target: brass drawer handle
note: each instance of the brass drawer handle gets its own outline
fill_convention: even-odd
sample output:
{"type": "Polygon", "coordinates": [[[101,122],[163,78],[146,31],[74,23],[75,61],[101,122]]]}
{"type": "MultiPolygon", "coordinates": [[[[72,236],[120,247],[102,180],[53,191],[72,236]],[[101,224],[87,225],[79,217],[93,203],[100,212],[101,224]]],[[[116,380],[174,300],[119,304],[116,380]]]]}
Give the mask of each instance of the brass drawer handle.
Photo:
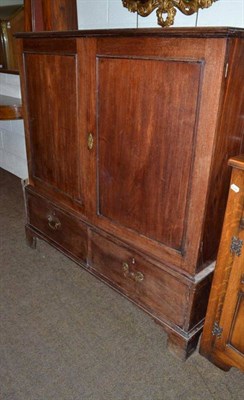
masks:
{"type": "Polygon", "coordinates": [[[48,218],[48,225],[50,228],[51,229],[55,231],[61,228],[61,223],[58,218],[53,216],[54,215],[49,215],[48,218]]]}
{"type": "Polygon", "coordinates": [[[123,261],[122,267],[124,275],[127,279],[127,277],[133,280],[138,283],[143,281],[144,280],[144,276],[142,272],[138,271],[135,272],[131,271],[130,270],[128,263],[124,262],[123,261]]]}

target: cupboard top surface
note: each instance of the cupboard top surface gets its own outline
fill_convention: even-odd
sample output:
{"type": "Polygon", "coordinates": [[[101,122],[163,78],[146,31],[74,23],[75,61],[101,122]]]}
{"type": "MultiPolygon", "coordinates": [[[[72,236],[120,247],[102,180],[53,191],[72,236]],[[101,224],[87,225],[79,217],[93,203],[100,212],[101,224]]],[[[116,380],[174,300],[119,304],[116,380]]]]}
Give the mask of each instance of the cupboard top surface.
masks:
{"type": "Polygon", "coordinates": [[[66,37],[120,37],[137,37],[139,36],[168,37],[211,38],[237,37],[244,38],[244,29],[231,27],[196,27],[192,28],[152,28],[118,29],[96,30],[61,31],[57,32],[50,31],[42,32],[27,32],[15,34],[17,38],[45,38],[49,37],[53,38],[66,37]]]}

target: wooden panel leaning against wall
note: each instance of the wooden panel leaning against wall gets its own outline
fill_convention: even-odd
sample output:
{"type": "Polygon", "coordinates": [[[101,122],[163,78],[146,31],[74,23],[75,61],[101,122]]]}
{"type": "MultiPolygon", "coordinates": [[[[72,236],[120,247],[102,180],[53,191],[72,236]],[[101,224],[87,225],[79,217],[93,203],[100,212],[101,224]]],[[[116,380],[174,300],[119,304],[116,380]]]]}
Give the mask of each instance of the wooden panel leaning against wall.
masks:
{"type": "Polygon", "coordinates": [[[182,359],[188,357],[195,349],[202,330],[227,198],[230,174],[227,164],[228,157],[244,152],[243,129],[244,106],[240,89],[244,79],[244,30],[223,28],[203,28],[179,29],[171,28],[163,30],[155,29],[28,33],[20,35],[22,93],[25,106],[25,120],[29,175],[29,183],[25,189],[27,214],[26,231],[29,242],[33,245],[36,237],[46,240],[138,305],[156,320],[167,332],[169,349],[182,359]]]}
{"type": "Polygon", "coordinates": [[[210,297],[208,308],[200,349],[200,353],[222,369],[228,370],[232,367],[236,367],[240,369],[244,372],[244,155],[229,160],[229,164],[233,169],[230,186],[229,196],[226,211],[222,234],[210,297]]]}

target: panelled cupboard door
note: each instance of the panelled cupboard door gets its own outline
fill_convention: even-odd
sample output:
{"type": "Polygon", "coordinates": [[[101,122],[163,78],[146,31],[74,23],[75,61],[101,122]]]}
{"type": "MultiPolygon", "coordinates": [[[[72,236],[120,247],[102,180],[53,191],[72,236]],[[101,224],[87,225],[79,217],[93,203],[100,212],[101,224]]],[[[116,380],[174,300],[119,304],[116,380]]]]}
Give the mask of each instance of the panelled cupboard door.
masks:
{"type": "MultiPolygon", "coordinates": [[[[234,255],[234,257],[230,275],[219,322],[219,327],[221,331],[219,337],[216,338],[214,348],[216,355],[219,355],[220,359],[228,363],[238,367],[244,371],[244,258],[242,252],[243,252],[243,248],[234,255]]],[[[241,229],[239,236],[235,240],[235,246],[237,246],[244,243],[244,229],[241,229]]],[[[242,220],[244,223],[244,212],[243,214],[242,220]]]]}
{"type": "Polygon", "coordinates": [[[46,44],[40,41],[40,53],[36,50],[32,52],[31,47],[24,54],[24,64],[27,96],[27,110],[29,126],[30,176],[36,185],[47,188],[58,195],[80,202],[83,200],[80,185],[80,168],[78,120],[77,71],[77,57],[70,50],[61,52],[56,44],[52,41],[46,44]]]}
{"type": "Polygon", "coordinates": [[[164,60],[142,60],[107,58],[103,57],[99,59],[99,104],[99,213],[110,220],[167,245],[177,250],[181,250],[184,233],[184,224],[187,212],[191,175],[192,154],[195,138],[195,128],[201,72],[201,63],[195,62],[189,63],[164,60]],[[179,99],[180,107],[176,103],[175,99],[179,99]],[[179,80],[181,74],[184,78],[179,80]],[[133,86],[133,92],[129,89],[133,86]]]}
{"type": "Polygon", "coordinates": [[[110,41],[98,43],[96,76],[97,100],[97,204],[98,224],[117,233],[126,232],[126,240],[131,240],[134,245],[140,234],[140,244],[161,257],[162,249],[165,257],[170,253],[169,260],[182,268],[192,272],[195,267],[200,240],[202,221],[204,214],[205,190],[208,184],[209,164],[212,153],[212,145],[216,129],[215,124],[218,106],[216,93],[220,90],[223,70],[225,43],[220,41],[217,53],[209,48],[205,42],[200,42],[198,49],[191,42],[174,43],[169,47],[168,42],[138,41],[134,44],[132,38],[130,43],[110,41]],[[214,97],[209,93],[214,83],[216,88],[214,97]],[[202,113],[209,118],[201,118],[202,113]],[[218,54],[213,61],[213,54],[218,54]]]}

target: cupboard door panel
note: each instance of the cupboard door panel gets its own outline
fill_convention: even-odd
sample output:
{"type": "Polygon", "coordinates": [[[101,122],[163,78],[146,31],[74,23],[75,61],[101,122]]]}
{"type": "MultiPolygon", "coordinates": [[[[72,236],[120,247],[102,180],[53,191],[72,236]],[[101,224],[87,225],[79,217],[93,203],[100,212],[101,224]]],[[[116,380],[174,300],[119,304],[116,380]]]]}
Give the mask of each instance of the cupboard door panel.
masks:
{"type": "Polygon", "coordinates": [[[77,99],[76,92],[77,88],[76,59],[76,55],[44,54],[25,53],[25,67],[28,97],[27,97],[29,120],[31,156],[33,178],[76,200],[80,200],[79,171],[79,142],[77,124],[77,99]]]}
{"type": "Polygon", "coordinates": [[[176,61],[161,59],[145,59],[109,57],[98,57],[97,77],[98,85],[98,122],[98,170],[99,178],[98,197],[99,201],[98,210],[99,214],[117,224],[124,226],[178,250],[183,251],[185,234],[187,227],[187,219],[197,124],[199,95],[201,86],[201,62],[176,61]]]}

